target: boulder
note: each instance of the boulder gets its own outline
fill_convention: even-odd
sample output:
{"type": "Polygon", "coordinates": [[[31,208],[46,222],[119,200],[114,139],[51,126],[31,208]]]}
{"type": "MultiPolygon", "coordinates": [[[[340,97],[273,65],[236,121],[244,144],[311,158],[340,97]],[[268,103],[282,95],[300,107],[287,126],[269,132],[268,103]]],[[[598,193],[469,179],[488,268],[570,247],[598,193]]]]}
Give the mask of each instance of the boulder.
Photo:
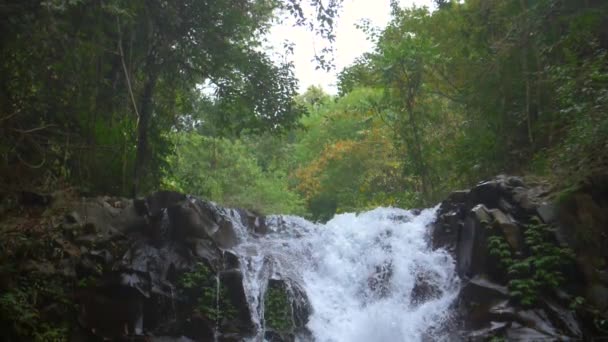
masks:
{"type": "Polygon", "coordinates": [[[239,341],[254,334],[254,327],[246,296],[237,256],[226,250],[239,242],[235,225],[247,227],[253,225],[254,230],[263,231],[264,220],[244,210],[240,215],[246,223],[238,222],[236,213],[210,203],[174,192],[160,192],[140,200],[120,202],[120,206],[111,206],[112,201],[101,199],[85,200],[79,208],[66,217],[65,224],[74,234],[78,262],[70,267],[80,276],[94,279],[81,290],[77,300],[80,308],[80,320],[84,332],[103,339],[119,339],[128,336],[130,340],[137,340],[145,335],[162,336],[152,340],[197,340],[239,341]],[[216,289],[216,279],[220,292],[206,295],[219,296],[220,321],[212,314],[216,309],[211,297],[199,302],[204,290],[193,283],[190,291],[182,291],[185,274],[191,274],[190,281],[202,281],[210,292],[216,289]]]}
{"type": "Polygon", "coordinates": [[[520,251],[522,247],[522,238],[520,229],[516,221],[508,214],[503,213],[500,209],[490,209],[489,212],[493,218],[493,222],[494,226],[500,231],[505,238],[507,242],[514,251],[520,251]]]}
{"type": "Polygon", "coordinates": [[[456,249],[457,272],[460,277],[468,278],[484,272],[486,266],[485,264],[486,260],[487,248],[488,226],[492,219],[488,210],[483,204],[479,204],[470,211],[465,220],[457,240],[456,249]]]}

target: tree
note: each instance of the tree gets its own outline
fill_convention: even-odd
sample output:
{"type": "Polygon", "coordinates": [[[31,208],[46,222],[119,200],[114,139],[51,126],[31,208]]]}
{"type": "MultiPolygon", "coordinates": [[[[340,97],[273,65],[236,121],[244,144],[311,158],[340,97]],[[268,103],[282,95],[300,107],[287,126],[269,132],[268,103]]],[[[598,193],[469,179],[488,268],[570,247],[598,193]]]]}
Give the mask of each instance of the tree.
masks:
{"type": "MultiPolygon", "coordinates": [[[[213,121],[224,134],[238,134],[245,129],[254,132],[283,129],[294,123],[304,111],[294,102],[297,86],[289,64],[275,65],[259,46],[277,10],[287,11],[296,17],[298,24],[308,26],[323,38],[333,41],[333,22],[341,1],[264,0],[162,1],[79,0],[17,1],[5,0],[0,6],[3,31],[1,46],[3,79],[1,84],[0,127],[9,139],[2,140],[2,152],[9,168],[16,164],[41,165],[48,159],[57,161],[75,180],[85,174],[88,182],[96,183],[105,176],[98,164],[112,164],[112,175],[121,174],[123,194],[129,178],[133,180],[132,193],[136,194],[157,184],[164,153],[168,153],[165,135],[169,129],[182,127],[182,116],[193,114],[193,104],[201,95],[197,87],[210,84],[215,90],[207,120],[213,121]],[[111,137],[103,159],[92,152],[101,150],[99,142],[111,137]],[[302,8],[307,3],[315,12],[314,19],[310,21],[302,8]],[[49,146],[41,146],[41,141],[50,141],[58,153],[50,153],[49,146]],[[79,156],[76,165],[68,165],[74,156],[79,156]],[[125,175],[128,168],[135,170],[132,177],[125,175]]],[[[319,56],[320,63],[326,67],[331,61],[319,56]]],[[[107,189],[109,179],[95,186],[107,189]]]]}

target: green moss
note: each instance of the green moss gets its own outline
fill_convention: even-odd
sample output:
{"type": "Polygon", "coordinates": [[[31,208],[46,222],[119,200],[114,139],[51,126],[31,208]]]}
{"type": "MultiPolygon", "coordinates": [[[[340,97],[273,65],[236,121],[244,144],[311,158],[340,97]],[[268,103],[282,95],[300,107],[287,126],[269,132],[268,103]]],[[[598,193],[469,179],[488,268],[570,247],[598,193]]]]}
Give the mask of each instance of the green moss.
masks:
{"type": "Polygon", "coordinates": [[[233,319],[237,316],[237,311],[233,304],[230,302],[227,287],[220,283],[220,288],[218,294],[217,281],[217,275],[213,274],[209,268],[204,263],[198,263],[194,271],[183,274],[179,281],[180,291],[188,297],[196,299],[196,305],[195,310],[204,315],[213,321],[227,319],[233,319]]]}
{"type": "Polygon", "coordinates": [[[265,295],[264,306],[265,310],[264,312],[266,327],[274,330],[278,332],[289,332],[294,325],[292,317],[292,309],[288,294],[286,290],[283,286],[269,286],[269,287],[265,295]]]}

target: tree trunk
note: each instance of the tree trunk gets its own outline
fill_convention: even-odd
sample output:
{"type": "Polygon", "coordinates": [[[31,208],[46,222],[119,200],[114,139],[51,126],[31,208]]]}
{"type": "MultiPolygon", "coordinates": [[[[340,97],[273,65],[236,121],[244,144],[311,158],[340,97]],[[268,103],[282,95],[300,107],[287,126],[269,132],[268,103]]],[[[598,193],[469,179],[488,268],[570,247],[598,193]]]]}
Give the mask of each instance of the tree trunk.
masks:
{"type": "Polygon", "coordinates": [[[157,77],[156,73],[151,66],[153,62],[148,61],[146,69],[147,77],[140,100],[140,108],[137,129],[137,140],[136,155],[134,169],[133,187],[132,194],[134,198],[138,195],[141,190],[142,177],[147,173],[148,141],[148,133],[150,121],[153,109],[152,102],[154,89],[156,84],[157,77]]]}
{"type": "Polygon", "coordinates": [[[529,31],[530,29],[528,15],[528,8],[525,0],[520,0],[520,4],[524,18],[524,22],[525,28],[524,33],[523,48],[521,52],[522,64],[522,71],[525,78],[526,119],[528,139],[530,146],[533,151],[534,148],[534,138],[532,128],[531,105],[531,89],[530,82],[528,61],[529,39],[529,31]]]}

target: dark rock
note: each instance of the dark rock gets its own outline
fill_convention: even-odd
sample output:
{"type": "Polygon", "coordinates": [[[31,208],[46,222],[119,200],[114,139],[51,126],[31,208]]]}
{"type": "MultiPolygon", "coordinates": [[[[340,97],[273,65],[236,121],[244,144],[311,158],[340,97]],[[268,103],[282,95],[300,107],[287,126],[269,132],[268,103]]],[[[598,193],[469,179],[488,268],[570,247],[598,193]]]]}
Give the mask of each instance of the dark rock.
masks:
{"type": "Polygon", "coordinates": [[[265,341],[270,342],[291,342],[295,341],[295,337],[293,334],[289,333],[283,333],[277,332],[270,330],[269,330],[265,332],[264,337],[265,341]]]}
{"type": "Polygon", "coordinates": [[[587,290],[587,300],[595,306],[602,311],[608,309],[608,287],[598,283],[590,285],[587,290]]]}
{"type": "Polygon", "coordinates": [[[507,340],[512,341],[550,341],[554,340],[555,336],[548,335],[540,332],[531,328],[527,327],[517,323],[514,323],[506,330],[504,335],[507,340]]]}
{"type": "Polygon", "coordinates": [[[203,206],[197,205],[197,203],[192,201],[184,201],[177,204],[166,209],[173,228],[172,234],[175,239],[182,240],[188,238],[208,239],[217,231],[219,227],[212,212],[203,206]]]}
{"type": "Polygon", "coordinates": [[[391,263],[389,262],[383,264],[375,266],[375,272],[368,277],[368,286],[371,291],[375,297],[382,298],[387,297],[390,293],[390,281],[392,277],[393,272],[391,263]]]}
{"type": "Polygon", "coordinates": [[[507,288],[492,282],[483,277],[478,276],[467,282],[462,288],[459,294],[458,299],[459,312],[464,320],[465,329],[472,330],[485,329],[490,326],[490,322],[498,320],[505,321],[505,315],[504,308],[501,307],[509,297],[507,288]]]}
{"type": "Polygon", "coordinates": [[[411,294],[410,301],[413,305],[417,305],[428,301],[440,297],[441,293],[440,289],[433,280],[431,275],[424,273],[418,273],[416,276],[416,280],[413,288],[411,294]]]}
{"type": "Polygon", "coordinates": [[[558,336],[560,335],[555,327],[551,323],[547,315],[544,310],[540,309],[529,309],[517,312],[518,321],[528,327],[548,336],[558,336]]]}
{"type": "Polygon", "coordinates": [[[540,218],[546,223],[551,223],[555,222],[558,218],[558,206],[552,203],[543,202],[537,209],[537,212],[540,218]]]}
{"type": "Polygon", "coordinates": [[[227,270],[234,269],[239,269],[240,267],[240,262],[238,256],[233,253],[229,251],[224,251],[222,252],[223,262],[223,268],[227,270]]]}
{"type": "Polygon", "coordinates": [[[478,205],[474,207],[466,218],[463,226],[458,237],[456,253],[457,269],[459,276],[464,277],[471,277],[485,271],[487,236],[487,226],[491,221],[491,217],[487,209],[484,205],[478,205]]]}
{"type": "Polygon", "coordinates": [[[28,207],[32,206],[43,207],[50,205],[53,199],[51,195],[47,194],[42,194],[34,192],[28,191],[21,191],[19,195],[18,200],[20,205],[28,207]]]}
{"type": "Polygon", "coordinates": [[[500,230],[508,243],[514,251],[519,251],[522,247],[522,238],[521,233],[519,227],[514,219],[509,215],[504,213],[498,209],[493,209],[489,211],[492,216],[494,220],[494,226],[500,230]]]}
{"type": "Polygon", "coordinates": [[[574,313],[570,310],[561,306],[556,302],[550,299],[544,298],[542,302],[544,310],[551,323],[565,335],[577,339],[582,339],[583,335],[581,328],[574,313]]]}
{"type": "Polygon", "coordinates": [[[266,224],[265,219],[261,215],[257,215],[247,210],[237,209],[239,211],[242,221],[243,225],[247,227],[255,233],[264,235],[268,233],[268,228],[266,224]]]}
{"type": "Polygon", "coordinates": [[[242,273],[238,270],[228,270],[220,272],[220,284],[227,289],[229,304],[237,310],[236,316],[231,319],[225,319],[222,323],[224,331],[237,332],[243,336],[254,334],[254,326],[252,322],[251,315],[243,285],[243,278],[242,273]]]}
{"type": "Polygon", "coordinates": [[[499,336],[503,336],[509,325],[509,322],[490,322],[490,324],[488,327],[477,330],[472,331],[467,334],[467,340],[472,341],[486,341],[490,340],[494,337],[499,336]]]}
{"type": "Polygon", "coordinates": [[[467,199],[467,207],[471,208],[478,204],[482,204],[489,208],[497,208],[499,204],[500,199],[503,195],[503,191],[500,186],[501,182],[494,180],[480,183],[471,190],[467,199]]]}
{"type": "Polygon", "coordinates": [[[219,223],[219,228],[212,236],[213,240],[216,242],[219,247],[224,249],[228,249],[233,247],[239,242],[238,237],[233,224],[230,220],[222,219],[219,223]]]}
{"type": "Polygon", "coordinates": [[[449,194],[446,200],[447,202],[454,203],[466,203],[468,197],[471,191],[467,190],[460,190],[458,191],[454,191],[449,194]]]}

